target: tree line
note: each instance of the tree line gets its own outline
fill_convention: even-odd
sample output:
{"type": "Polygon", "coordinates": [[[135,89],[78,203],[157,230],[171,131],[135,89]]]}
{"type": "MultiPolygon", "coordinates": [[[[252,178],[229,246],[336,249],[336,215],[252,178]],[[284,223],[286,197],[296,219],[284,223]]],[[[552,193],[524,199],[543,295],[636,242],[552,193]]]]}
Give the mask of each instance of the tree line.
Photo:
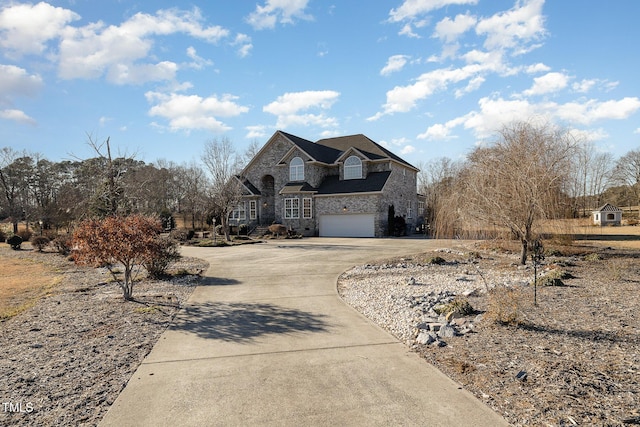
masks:
{"type": "Polygon", "coordinates": [[[237,154],[229,140],[214,140],[206,143],[201,164],[195,161],[179,164],[164,159],[149,163],[136,159],[134,155],[112,155],[109,138],[99,143],[90,138],[88,143],[97,155],[87,159],[76,159],[53,162],[36,153],[17,151],[9,147],[0,149],[0,220],[10,220],[14,233],[18,232],[18,224],[23,223],[34,229],[60,231],[68,231],[78,222],[88,218],[103,218],[114,215],[126,215],[134,213],[146,215],[158,215],[168,221],[172,214],[181,215],[185,225],[193,229],[204,228],[209,219],[223,214],[218,203],[221,181],[227,184],[259,147],[255,141],[243,155],[237,154]],[[225,166],[222,176],[218,169],[225,166]]]}
{"type": "Polygon", "coordinates": [[[464,159],[454,160],[444,157],[419,165],[419,193],[426,196],[425,223],[429,225],[429,232],[436,238],[480,238],[493,237],[504,230],[522,243],[522,263],[526,261],[527,252],[539,237],[541,221],[552,219],[588,217],[592,210],[608,202],[620,207],[640,205],[640,150],[633,150],[616,160],[611,153],[597,151],[593,143],[582,140],[572,132],[545,123],[516,122],[504,126],[492,142],[476,146],[464,159]]]}

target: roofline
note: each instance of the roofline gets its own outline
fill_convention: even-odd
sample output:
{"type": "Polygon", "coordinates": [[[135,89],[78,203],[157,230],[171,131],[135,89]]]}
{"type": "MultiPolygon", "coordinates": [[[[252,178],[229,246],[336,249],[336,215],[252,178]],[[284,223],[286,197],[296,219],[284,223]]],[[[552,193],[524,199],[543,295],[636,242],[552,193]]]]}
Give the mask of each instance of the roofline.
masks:
{"type": "Polygon", "coordinates": [[[382,190],[378,191],[358,192],[340,193],[320,194],[316,194],[315,197],[335,197],[339,196],[356,195],[373,195],[382,194],[382,190]]]}

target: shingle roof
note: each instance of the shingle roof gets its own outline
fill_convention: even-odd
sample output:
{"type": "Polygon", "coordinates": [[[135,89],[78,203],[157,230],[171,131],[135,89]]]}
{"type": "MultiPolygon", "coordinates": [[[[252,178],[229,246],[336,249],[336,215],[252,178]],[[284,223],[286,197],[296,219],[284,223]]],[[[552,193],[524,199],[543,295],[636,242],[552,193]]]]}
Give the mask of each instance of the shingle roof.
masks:
{"type": "Polygon", "coordinates": [[[607,203],[595,211],[599,212],[621,212],[622,210],[608,203],[607,203]]]}
{"type": "Polygon", "coordinates": [[[288,133],[281,131],[280,132],[297,146],[316,160],[324,163],[331,164],[341,155],[341,151],[334,148],[315,143],[288,133]]]}
{"type": "Polygon", "coordinates": [[[362,134],[353,135],[333,138],[323,139],[316,142],[316,144],[327,146],[339,150],[343,152],[352,147],[356,148],[364,153],[374,155],[372,158],[376,156],[380,156],[380,158],[391,158],[411,168],[418,169],[393,153],[362,134]]]}
{"type": "Polygon", "coordinates": [[[249,192],[250,194],[257,195],[261,195],[261,193],[258,188],[253,185],[250,181],[245,178],[238,176],[237,177],[244,186],[249,192]]]}
{"type": "Polygon", "coordinates": [[[304,192],[314,192],[318,190],[306,182],[301,183],[288,183],[280,190],[279,194],[284,194],[304,192]]]}
{"type": "Polygon", "coordinates": [[[384,171],[382,172],[373,172],[368,174],[367,178],[363,179],[340,180],[338,176],[327,176],[320,185],[317,192],[318,195],[356,193],[373,192],[381,191],[386,183],[392,171],[384,171]]]}

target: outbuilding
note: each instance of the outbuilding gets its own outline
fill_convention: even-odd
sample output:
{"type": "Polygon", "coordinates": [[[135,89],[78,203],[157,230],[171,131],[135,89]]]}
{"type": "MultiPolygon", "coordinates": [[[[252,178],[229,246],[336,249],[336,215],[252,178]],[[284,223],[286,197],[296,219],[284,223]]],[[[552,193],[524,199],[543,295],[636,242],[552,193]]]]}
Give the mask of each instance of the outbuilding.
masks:
{"type": "Polygon", "coordinates": [[[608,226],[606,225],[620,226],[622,218],[622,210],[619,208],[608,203],[596,210],[592,211],[592,220],[594,225],[608,226]]]}

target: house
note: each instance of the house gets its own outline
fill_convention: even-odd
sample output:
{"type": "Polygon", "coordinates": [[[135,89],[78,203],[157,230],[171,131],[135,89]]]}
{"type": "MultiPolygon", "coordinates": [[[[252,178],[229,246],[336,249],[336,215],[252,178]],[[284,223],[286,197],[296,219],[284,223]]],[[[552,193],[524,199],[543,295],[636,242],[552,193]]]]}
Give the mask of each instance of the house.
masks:
{"type": "Polygon", "coordinates": [[[608,225],[613,225],[617,226],[621,225],[622,214],[622,210],[608,203],[596,210],[592,211],[592,219],[594,224],[603,226],[608,225]]]}
{"type": "Polygon", "coordinates": [[[425,203],[417,196],[417,175],[418,169],[362,134],[325,139],[313,142],[282,131],[276,131],[238,176],[244,187],[243,199],[230,218],[231,224],[247,224],[251,230],[257,226],[266,226],[276,222],[307,236],[379,237],[387,235],[389,206],[393,206],[396,216],[404,217],[409,231],[421,223],[425,203]]]}

